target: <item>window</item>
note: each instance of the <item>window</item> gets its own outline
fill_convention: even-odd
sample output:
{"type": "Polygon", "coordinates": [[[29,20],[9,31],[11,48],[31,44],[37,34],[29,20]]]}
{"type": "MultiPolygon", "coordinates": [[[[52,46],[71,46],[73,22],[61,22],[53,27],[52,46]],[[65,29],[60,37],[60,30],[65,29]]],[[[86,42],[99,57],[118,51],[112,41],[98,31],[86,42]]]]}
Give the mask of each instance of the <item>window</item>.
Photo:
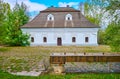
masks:
{"type": "Polygon", "coordinates": [[[43,42],[47,42],[47,38],[45,37],[43,37],[43,42]]]}
{"type": "Polygon", "coordinates": [[[70,20],[71,22],[72,18],[72,15],[71,14],[67,14],[65,18],[65,19],[69,21],[70,20]]]}
{"type": "Polygon", "coordinates": [[[50,13],[47,17],[48,22],[49,21],[53,21],[54,20],[54,16],[51,14],[50,13]]]}
{"type": "Polygon", "coordinates": [[[31,37],[31,42],[34,42],[34,37],[31,37]]]}
{"type": "Polygon", "coordinates": [[[52,17],[49,17],[49,20],[52,20],[52,17]]]}
{"type": "Polygon", "coordinates": [[[86,43],[89,42],[89,38],[87,37],[85,37],[85,41],[86,43]]]}
{"type": "Polygon", "coordinates": [[[68,20],[70,20],[70,17],[68,17],[68,20]]]}
{"type": "Polygon", "coordinates": [[[76,42],[76,38],[74,37],[72,37],[72,42],[76,42]]]}

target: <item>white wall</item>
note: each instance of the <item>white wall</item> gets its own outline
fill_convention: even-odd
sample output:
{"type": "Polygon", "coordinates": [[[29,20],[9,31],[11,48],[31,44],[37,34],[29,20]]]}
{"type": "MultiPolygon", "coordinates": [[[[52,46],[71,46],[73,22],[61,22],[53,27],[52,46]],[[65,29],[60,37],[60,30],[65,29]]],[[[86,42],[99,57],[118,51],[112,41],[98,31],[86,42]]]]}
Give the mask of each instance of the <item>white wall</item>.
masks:
{"type": "Polygon", "coordinates": [[[62,45],[77,45],[81,46],[84,45],[86,46],[91,45],[95,46],[98,45],[97,40],[97,34],[98,28],[22,28],[22,30],[25,34],[26,33],[30,34],[30,37],[34,37],[34,42],[32,43],[31,41],[31,45],[36,45],[34,46],[38,45],[42,46],[43,45],[53,46],[57,46],[57,38],[60,37],[62,38],[62,45]],[[43,41],[43,37],[47,37],[47,43],[44,43],[43,41]],[[76,37],[76,42],[74,43],[72,43],[72,37],[76,37]],[[89,37],[89,42],[87,43],[85,43],[85,37],[89,37]]]}

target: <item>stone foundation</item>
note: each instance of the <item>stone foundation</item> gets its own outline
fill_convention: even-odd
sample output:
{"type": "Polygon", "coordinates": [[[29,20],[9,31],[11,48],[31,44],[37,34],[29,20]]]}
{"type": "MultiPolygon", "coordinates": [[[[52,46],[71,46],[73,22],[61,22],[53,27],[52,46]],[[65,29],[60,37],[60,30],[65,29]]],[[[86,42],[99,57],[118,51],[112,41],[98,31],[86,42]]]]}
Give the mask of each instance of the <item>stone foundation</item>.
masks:
{"type": "Polygon", "coordinates": [[[61,66],[57,65],[52,65],[54,73],[56,74],[60,74],[65,72],[64,66],[62,64],[61,66]]]}
{"type": "Polygon", "coordinates": [[[120,62],[72,62],[70,63],[71,62],[67,63],[64,65],[65,71],[67,73],[73,73],[71,72],[76,73],[87,73],[89,72],[92,73],[90,72],[95,73],[120,73],[120,62]]]}

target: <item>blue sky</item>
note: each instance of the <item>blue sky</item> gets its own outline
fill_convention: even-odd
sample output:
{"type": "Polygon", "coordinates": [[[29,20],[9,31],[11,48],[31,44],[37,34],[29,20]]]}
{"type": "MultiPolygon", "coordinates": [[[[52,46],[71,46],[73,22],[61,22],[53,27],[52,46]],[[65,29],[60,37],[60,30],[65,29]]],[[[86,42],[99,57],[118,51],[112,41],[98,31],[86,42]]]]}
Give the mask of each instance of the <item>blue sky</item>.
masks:
{"type": "MultiPolygon", "coordinates": [[[[66,7],[66,5],[70,5],[68,6],[73,7],[76,9],[80,9],[79,8],[78,6],[80,2],[84,2],[88,0],[3,0],[6,2],[10,4],[11,8],[11,10],[14,6],[16,2],[17,1],[20,5],[22,1],[23,2],[27,5],[28,9],[28,10],[30,14],[29,14],[31,19],[32,19],[42,10],[46,9],[46,8],[51,6],[60,7],[66,7]]],[[[106,21],[105,19],[104,21],[106,21]]]]}
{"type": "Polygon", "coordinates": [[[31,18],[35,17],[39,12],[40,11],[46,9],[46,8],[51,6],[60,7],[66,7],[66,5],[70,5],[68,6],[73,7],[76,9],[80,9],[79,8],[78,6],[80,2],[84,2],[86,0],[3,0],[6,2],[10,4],[11,8],[11,10],[14,6],[16,2],[16,1],[20,4],[22,2],[23,2],[28,6],[28,10],[30,13],[31,18]]]}
{"type": "MultiPolygon", "coordinates": [[[[48,6],[55,5],[53,6],[59,7],[59,4],[62,3],[67,4],[72,3],[76,3],[83,2],[86,0],[29,0],[32,2],[36,2],[42,4],[46,4],[44,5],[48,6]]],[[[73,4],[73,5],[74,5],[75,4],[73,4]]]]}

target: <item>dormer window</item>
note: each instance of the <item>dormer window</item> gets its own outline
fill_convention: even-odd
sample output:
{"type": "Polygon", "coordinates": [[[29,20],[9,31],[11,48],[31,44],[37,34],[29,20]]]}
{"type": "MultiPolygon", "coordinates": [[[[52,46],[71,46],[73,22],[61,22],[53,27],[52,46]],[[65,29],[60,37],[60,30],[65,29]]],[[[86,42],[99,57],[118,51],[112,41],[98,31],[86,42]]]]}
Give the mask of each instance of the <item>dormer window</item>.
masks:
{"type": "Polygon", "coordinates": [[[52,20],[51,16],[50,18],[49,16],[49,20],[52,20]]]}
{"type": "Polygon", "coordinates": [[[72,15],[71,14],[67,14],[65,18],[67,21],[71,21],[72,19],[72,15]]]}
{"type": "Polygon", "coordinates": [[[70,20],[70,18],[69,16],[67,20],[70,20]]]}
{"type": "Polygon", "coordinates": [[[53,21],[54,20],[54,16],[51,14],[50,13],[47,17],[48,22],[49,21],[53,21]]]}

